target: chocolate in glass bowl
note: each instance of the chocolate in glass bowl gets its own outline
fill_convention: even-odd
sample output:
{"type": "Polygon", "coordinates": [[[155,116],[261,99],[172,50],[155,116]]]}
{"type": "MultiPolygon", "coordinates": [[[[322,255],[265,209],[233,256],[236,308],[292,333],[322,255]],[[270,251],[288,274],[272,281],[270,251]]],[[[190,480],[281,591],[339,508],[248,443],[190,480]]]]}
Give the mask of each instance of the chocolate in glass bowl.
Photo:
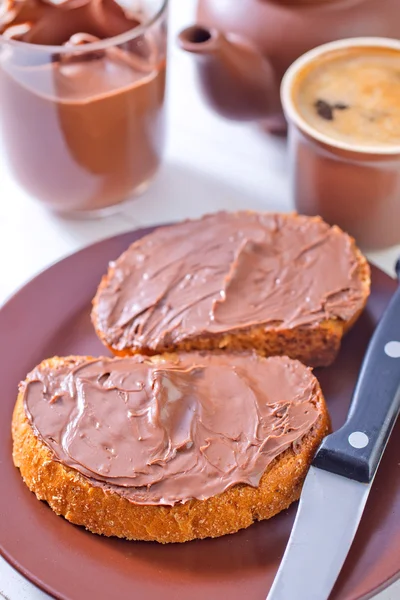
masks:
{"type": "Polygon", "coordinates": [[[128,0],[123,4],[116,0],[8,0],[0,10],[0,117],[2,140],[11,170],[21,185],[33,196],[57,212],[70,213],[98,211],[117,204],[146,187],[156,173],[161,160],[164,138],[164,100],[166,60],[166,0],[128,0]]]}

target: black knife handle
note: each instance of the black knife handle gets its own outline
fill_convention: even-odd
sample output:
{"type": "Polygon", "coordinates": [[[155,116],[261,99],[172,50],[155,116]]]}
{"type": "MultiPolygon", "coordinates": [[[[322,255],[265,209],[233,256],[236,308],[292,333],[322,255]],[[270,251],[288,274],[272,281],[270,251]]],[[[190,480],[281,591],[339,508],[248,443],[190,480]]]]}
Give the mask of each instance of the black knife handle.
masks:
{"type": "Polygon", "coordinates": [[[365,356],[353,396],[347,420],[342,428],[325,438],[316,454],[313,463],[316,467],[368,484],[373,479],[393,427],[400,410],[400,286],[393,297],[374,333],[365,356]]]}

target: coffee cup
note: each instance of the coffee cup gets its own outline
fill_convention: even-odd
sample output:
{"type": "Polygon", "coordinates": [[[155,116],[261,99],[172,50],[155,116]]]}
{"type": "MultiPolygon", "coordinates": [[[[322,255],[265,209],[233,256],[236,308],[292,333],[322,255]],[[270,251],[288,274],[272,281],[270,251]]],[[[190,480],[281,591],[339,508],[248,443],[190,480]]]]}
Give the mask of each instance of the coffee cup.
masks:
{"type": "Polygon", "coordinates": [[[365,249],[379,249],[400,243],[400,41],[383,38],[352,38],[322,45],[304,54],[289,67],[282,81],[281,98],[288,125],[288,143],[291,191],[296,209],[303,214],[321,216],[331,224],[336,224],[354,236],[358,244],[365,249]]]}

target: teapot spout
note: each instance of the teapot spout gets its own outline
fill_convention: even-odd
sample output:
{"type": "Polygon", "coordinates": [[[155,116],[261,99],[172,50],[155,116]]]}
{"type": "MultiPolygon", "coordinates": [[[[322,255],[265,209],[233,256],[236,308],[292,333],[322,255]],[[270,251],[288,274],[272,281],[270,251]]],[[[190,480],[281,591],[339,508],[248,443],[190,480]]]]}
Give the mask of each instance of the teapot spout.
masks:
{"type": "Polygon", "coordinates": [[[226,36],[220,32],[206,27],[195,25],[185,29],[178,35],[178,44],[182,49],[195,55],[197,59],[197,68],[202,91],[209,105],[220,114],[226,118],[245,121],[265,119],[280,110],[279,85],[270,62],[255,48],[245,40],[233,35],[226,36]]]}

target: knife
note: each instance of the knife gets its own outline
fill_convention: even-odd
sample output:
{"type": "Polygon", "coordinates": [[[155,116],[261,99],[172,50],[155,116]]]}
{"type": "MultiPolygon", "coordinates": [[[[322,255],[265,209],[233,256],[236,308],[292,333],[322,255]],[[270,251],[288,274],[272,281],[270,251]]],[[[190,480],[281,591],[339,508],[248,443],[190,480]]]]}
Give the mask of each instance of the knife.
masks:
{"type": "MultiPolygon", "coordinates": [[[[374,333],[366,353],[352,399],[346,423],[343,427],[324,439],[317,452],[305,480],[296,517],[287,547],[267,600],[327,600],[343,565],[355,535],[380,461],[400,410],[400,290],[399,286],[374,333]]],[[[396,266],[397,277],[400,281],[400,258],[396,266]]]]}

